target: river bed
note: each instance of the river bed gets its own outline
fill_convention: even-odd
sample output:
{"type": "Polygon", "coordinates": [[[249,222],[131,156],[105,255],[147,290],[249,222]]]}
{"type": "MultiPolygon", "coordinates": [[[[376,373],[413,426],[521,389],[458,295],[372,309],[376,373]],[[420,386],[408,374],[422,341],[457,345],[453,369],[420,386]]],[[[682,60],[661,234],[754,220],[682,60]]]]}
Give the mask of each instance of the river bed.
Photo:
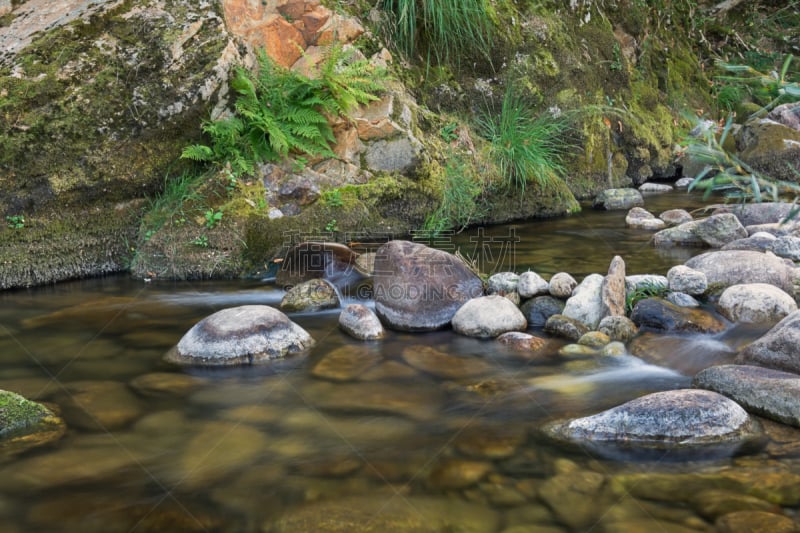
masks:
{"type": "MultiPolygon", "coordinates": [[[[309,354],[264,366],[219,370],[178,370],[161,359],[195,322],[223,308],[247,304],[278,305],[284,292],[265,281],[150,283],[117,276],[0,293],[0,387],[52,405],[67,421],[68,433],[55,444],[0,458],[0,531],[393,531],[406,532],[713,531],[715,522],[730,509],[756,509],[792,521],[800,503],[800,489],[790,484],[800,472],[800,438],[794,429],[765,422],[769,439],[764,447],[735,457],[629,457],[613,460],[551,443],[540,432],[552,420],[591,414],[649,392],[688,387],[692,362],[706,357],[717,362],[732,360],[736,347],[761,333],[737,328],[716,336],[694,336],[653,343],[667,346],[660,355],[676,363],[651,364],[637,357],[566,359],[555,355],[562,341],[553,340],[551,358],[533,361],[491,342],[461,337],[449,331],[421,334],[392,333],[380,343],[362,343],[345,336],[337,327],[338,311],[291,315],[318,343],[309,354]]],[[[605,273],[614,254],[624,257],[629,274],[662,273],[700,250],[656,250],[649,244],[650,232],[625,229],[624,212],[587,211],[571,217],[488,228],[445,237],[440,247],[458,249],[495,270],[534,270],[546,276],[564,270],[579,279],[592,272],[605,273]]],[[[703,201],[683,193],[647,197],[647,208],[656,213],[671,207],[699,208],[703,201]]]]}

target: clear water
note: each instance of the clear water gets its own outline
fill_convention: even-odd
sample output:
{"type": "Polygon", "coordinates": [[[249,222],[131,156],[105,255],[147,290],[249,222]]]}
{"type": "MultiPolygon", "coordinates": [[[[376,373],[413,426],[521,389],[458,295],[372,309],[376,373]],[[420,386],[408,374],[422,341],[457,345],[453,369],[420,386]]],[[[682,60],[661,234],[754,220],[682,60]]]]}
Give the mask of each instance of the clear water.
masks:
{"type": "MultiPolygon", "coordinates": [[[[617,491],[612,480],[624,473],[722,471],[745,464],[798,471],[793,457],[769,458],[763,450],[748,456],[696,460],[608,460],[548,442],[540,429],[553,420],[593,413],[649,392],[689,386],[690,376],[677,365],[648,363],[637,357],[571,360],[556,357],[557,340],[547,358],[528,360],[490,341],[471,340],[446,331],[417,335],[393,333],[381,343],[359,343],[338,331],[336,311],[293,316],[319,343],[308,355],[261,367],[220,370],[179,370],[162,362],[162,357],[196,321],[222,308],[246,304],[278,305],[283,293],[268,283],[252,281],[223,282],[145,283],[120,276],[0,293],[0,387],[52,405],[67,421],[68,431],[60,441],[16,455],[0,454],[0,531],[455,531],[486,532],[625,530],[633,523],[652,531],[672,527],[710,531],[713,520],[684,501],[645,501],[617,491]],[[437,362],[422,366],[414,355],[424,352],[437,362]]],[[[613,255],[624,256],[630,273],[663,273],[695,250],[655,251],[648,243],[650,233],[624,229],[624,213],[589,212],[568,218],[506,226],[453,236],[451,244],[465,250],[473,237],[517,235],[512,266],[517,270],[533,269],[544,274],[567,271],[579,277],[592,272],[605,272],[613,255]]],[[[712,338],[698,337],[670,345],[674,361],[711,356],[716,362],[757,332],[739,332],[712,338]]],[[[694,207],[700,201],[675,194],[649,199],[647,207],[656,212],[673,206],[694,207]]]]}

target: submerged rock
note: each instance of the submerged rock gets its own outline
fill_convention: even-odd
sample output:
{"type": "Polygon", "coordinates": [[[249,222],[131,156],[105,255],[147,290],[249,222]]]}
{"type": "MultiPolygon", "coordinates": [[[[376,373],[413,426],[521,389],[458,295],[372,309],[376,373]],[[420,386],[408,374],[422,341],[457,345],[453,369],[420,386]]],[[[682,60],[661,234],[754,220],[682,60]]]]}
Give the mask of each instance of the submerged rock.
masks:
{"type": "Polygon", "coordinates": [[[34,447],[51,443],[61,438],[66,432],[66,426],[61,418],[57,416],[48,408],[43,405],[29,400],[13,392],[0,390],[0,450],[5,454],[19,453],[34,447]]]}
{"type": "Polygon", "coordinates": [[[376,254],[374,279],[375,311],[385,325],[393,329],[404,331],[427,331],[440,329],[448,325],[459,308],[468,300],[483,295],[483,285],[479,277],[467,267],[465,263],[453,255],[421,244],[407,241],[390,241],[379,248],[376,254]]]}
{"type": "Polygon", "coordinates": [[[279,306],[282,312],[312,312],[339,307],[340,303],[338,294],[334,286],[330,283],[322,279],[312,279],[301,283],[289,289],[281,301],[279,306]]]}
{"type": "Polygon", "coordinates": [[[722,365],[712,367],[702,371],[695,376],[693,386],[717,392],[730,398],[750,411],[773,420],[800,427],[800,375],[749,365],[722,365]]]}
{"type": "Polygon", "coordinates": [[[638,446],[671,449],[677,449],[700,445],[745,441],[759,429],[743,408],[723,395],[709,391],[690,389],[682,389],[649,394],[595,415],[576,419],[551,426],[547,429],[552,435],[574,442],[606,443],[634,447],[638,446]]]}
{"type": "Polygon", "coordinates": [[[496,295],[492,295],[471,299],[459,308],[452,319],[453,331],[466,336],[482,338],[493,338],[510,331],[524,331],[527,327],[527,321],[519,308],[506,298],[496,295]]]}
{"type": "Polygon", "coordinates": [[[181,365],[218,366],[249,364],[271,360],[303,352],[314,345],[314,341],[305,330],[293,322],[283,313],[269,306],[255,305],[249,305],[221,310],[209,316],[199,322],[189,330],[172,350],[166,354],[165,359],[169,362],[181,365]]]}
{"type": "Polygon", "coordinates": [[[339,328],[352,337],[361,340],[376,340],[385,337],[385,331],[380,321],[373,311],[367,307],[361,304],[348,304],[342,311],[339,316],[339,328]]]}

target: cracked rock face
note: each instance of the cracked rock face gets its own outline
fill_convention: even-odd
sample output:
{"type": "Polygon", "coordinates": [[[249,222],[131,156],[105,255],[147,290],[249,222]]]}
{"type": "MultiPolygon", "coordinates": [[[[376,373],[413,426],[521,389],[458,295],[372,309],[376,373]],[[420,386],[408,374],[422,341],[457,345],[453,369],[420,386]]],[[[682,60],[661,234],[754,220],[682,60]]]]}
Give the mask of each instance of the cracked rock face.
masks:
{"type": "Polygon", "coordinates": [[[164,358],[169,362],[182,365],[213,366],[223,366],[244,365],[267,361],[301,353],[313,346],[315,342],[305,330],[293,322],[283,313],[269,306],[257,305],[248,305],[223,310],[213,314],[197,323],[164,358]]]}

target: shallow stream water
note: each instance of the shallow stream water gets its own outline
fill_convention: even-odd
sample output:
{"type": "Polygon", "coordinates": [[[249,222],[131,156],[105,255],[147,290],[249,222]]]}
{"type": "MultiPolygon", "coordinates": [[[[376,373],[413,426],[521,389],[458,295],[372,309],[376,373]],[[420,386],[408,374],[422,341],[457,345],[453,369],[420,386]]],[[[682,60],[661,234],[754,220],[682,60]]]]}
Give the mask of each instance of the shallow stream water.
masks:
{"type": "MultiPolygon", "coordinates": [[[[590,414],[650,392],[689,386],[694,366],[731,360],[736,347],[759,333],[736,328],[716,336],[659,338],[652,342],[655,365],[637,357],[566,359],[555,356],[560,341],[553,341],[551,358],[533,361],[494,343],[461,337],[447,331],[425,334],[392,333],[381,343],[358,343],[337,330],[337,311],[292,315],[318,342],[310,354],[269,365],[225,370],[183,370],[167,365],[161,358],[195,322],[220,309],[243,304],[278,305],[284,291],[264,281],[147,283],[120,276],[0,293],[0,387],[52,405],[65,419],[69,430],[59,442],[14,456],[0,456],[0,532],[29,531],[397,531],[402,532],[711,531],[723,505],[770,510],[793,518],[800,499],[789,486],[774,497],[773,475],[789,481],[800,472],[797,431],[772,424],[765,447],[734,457],[602,457],[550,443],[540,429],[553,420],[590,414]],[[719,496],[712,497],[687,485],[689,478],[719,496]]],[[[468,231],[437,242],[442,248],[456,248],[495,270],[533,270],[546,275],[565,270],[579,279],[592,272],[605,273],[614,254],[625,258],[628,274],[662,273],[700,250],[676,249],[658,252],[648,243],[651,233],[625,229],[624,212],[587,211],[571,217],[468,231]]],[[[656,213],[672,207],[697,208],[701,199],[675,193],[648,197],[646,207],[656,213]]]]}

